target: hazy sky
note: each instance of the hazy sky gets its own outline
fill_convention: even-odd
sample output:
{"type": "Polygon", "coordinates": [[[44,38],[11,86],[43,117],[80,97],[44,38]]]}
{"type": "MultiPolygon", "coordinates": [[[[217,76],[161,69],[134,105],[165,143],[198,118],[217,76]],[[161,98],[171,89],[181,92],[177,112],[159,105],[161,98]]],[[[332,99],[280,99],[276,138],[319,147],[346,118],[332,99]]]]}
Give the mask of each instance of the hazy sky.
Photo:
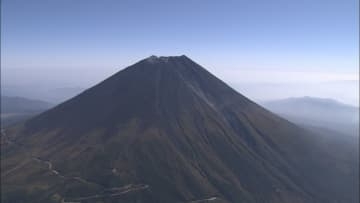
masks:
{"type": "Polygon", "coordinates": [[[239,90],[249,93],[251,98],[258,99],[277,98],[291,96],[311,95],[334,98],[347,103],[358,104],[359,59],[358,55],[359,33],[358,0],[236,0],[232,1],[188,0],[175,1],[99,0],[2,0],[1,10],[1,52],[2,86],[32,88],[88,87],[100,81],[128,65],[151,55],[178,55],[185,54],[239,90]],[[295,89],[280,90],[295,84],[295,89]],[[339,94],[346,83],[347,90],[339,94]],[[266,86],[272,90],[261,91],[266,86]],[[282,88],[275,88],[280,84],[282,88]]]}

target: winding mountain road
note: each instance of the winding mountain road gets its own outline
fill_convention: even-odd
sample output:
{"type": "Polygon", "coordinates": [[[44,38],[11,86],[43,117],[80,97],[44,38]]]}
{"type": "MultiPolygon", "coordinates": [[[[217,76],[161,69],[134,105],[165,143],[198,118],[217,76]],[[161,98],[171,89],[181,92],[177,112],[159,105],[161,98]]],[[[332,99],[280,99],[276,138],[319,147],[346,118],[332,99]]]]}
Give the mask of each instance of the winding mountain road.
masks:
{"type": "Polygon", "coordinates": [[[98,194],[76,198],[70,199],[68,201],[76,202],[81,201],[79,202],[93,199],[106,198],[120,196],[128,193],[146,189],[150,187],[148,185],[140,184],[134,185],[130,184],[132,185],[127,185],[120,188],[112,188],[112,192],[113,191],[115,192],[111,194],[98,194]]]}
{"type": "MultiPolygon", "coordinates": [[[[73,198],[68,198],[68,200],[65,198],[61,199],[63,203],[79,203],[83,201],[94,199],[103,198],[108,198],[120,196],[132,192],[140,191],[149,188],[149,185],[143,184],[130,184],[120,187],[106,188],[102,191],[104,192],[106,191],[111,193],[106,194],[102,193],[100,194],[96,194],[88,196],[73,198]]],[[[55,170],[50,160],[44,160],[39,157],[31,155],[33,154],[23,146],[15,142],[8,138],[6,134],[4,129],[1,129],[1,139],[6,143],[15,145],[25,150],[30,159],[39,163],[46,165],[46,168],[53,174],[63,179],[69,179],[76,180],[84,184],[90,184],[99,186],[104,187],[96,183],[86,180],[80,177],[76,177],[66,176],[59,173],[59,171],[55,170]]],[[[18,164],[13,168],[9,170],[5,173],[0,176],[6,176],[15,171],[20,169],[31,161],[25,160],[18,164]]]]}

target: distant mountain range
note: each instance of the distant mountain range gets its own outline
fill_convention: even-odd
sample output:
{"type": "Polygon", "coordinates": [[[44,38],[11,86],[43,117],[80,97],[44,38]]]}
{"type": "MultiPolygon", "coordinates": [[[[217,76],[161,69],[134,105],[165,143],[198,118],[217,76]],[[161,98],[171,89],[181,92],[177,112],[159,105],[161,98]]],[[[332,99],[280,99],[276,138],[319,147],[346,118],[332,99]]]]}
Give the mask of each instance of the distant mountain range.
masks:
{"type": "Polygon", "coordinates": [[[15,97],[1,96],[1,126],[5,126],[24,120],[29,118],[44,111],[49,109],[55,105],[52,104],[44,101],[38,100],[34,100],[21,97],[15,97]]]}
{"type": "Polygon", "coordinates": [[[318,98],[310,97],[301,97],[297,98],[292,98],[262,102],[260,104],[271,111],[295,123],[311,127],[318,127],[332,130],[346,134],[351,135],[359,135],[359,108],[341,103],[335,100],[331,99],[318,98]]]}
{"type": "Polygon", "coordinates": [[[300,127],[268,111],[237,92],[186,56],[162,57],[151,56],[117,73],[75,97],[25,122],[3,129],[1,139],[1,185],[1,203],[20,202],[99,202],[140,203],[192,203],[197,202],[238,203],[242,202],[253,203],[259,202],[280,203],[333,203],[338,202],[355,203],[359,202],[359,159],[357,138],[349,136],[337,136],[318,134],[300,127]]]}
{"type": "Polygon", "coordinates": [[[39,85],[23,86],[7,85],[3,85],[1,91],[2,91],[2,95],[5,95],[11,97],[15,97],[19,96],[33,100],[37,100],[37,99],[55,104],[57,104],[69,99],[70,98],[75,96],[85,90],[85,88],[79,87],[63,87],[59,88],[57,87],[53,87],[53,85],[45,86],[47,85],[39,85]]]}

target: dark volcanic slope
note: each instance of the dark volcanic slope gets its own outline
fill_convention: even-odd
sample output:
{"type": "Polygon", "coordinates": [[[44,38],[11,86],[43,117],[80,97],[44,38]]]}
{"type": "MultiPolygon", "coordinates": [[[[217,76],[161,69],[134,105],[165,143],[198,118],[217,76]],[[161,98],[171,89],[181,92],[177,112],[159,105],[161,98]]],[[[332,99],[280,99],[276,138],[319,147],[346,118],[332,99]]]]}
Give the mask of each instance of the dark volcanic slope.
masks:
{"type": "Polygon", "coordinates": [[[93,202],[206,202],[325,202],[358,202],[358,147],[356,138],[348,137],[342,138],[312,134],[267,111],[238,93],[185,56],[175,57],[157,57],[153,56],[132,65],[70,100],[30,120],[23,125],[6,130],[2,138],[2,202],[13,202],[22,198],[30,202],[70,201],[93,202]]]}

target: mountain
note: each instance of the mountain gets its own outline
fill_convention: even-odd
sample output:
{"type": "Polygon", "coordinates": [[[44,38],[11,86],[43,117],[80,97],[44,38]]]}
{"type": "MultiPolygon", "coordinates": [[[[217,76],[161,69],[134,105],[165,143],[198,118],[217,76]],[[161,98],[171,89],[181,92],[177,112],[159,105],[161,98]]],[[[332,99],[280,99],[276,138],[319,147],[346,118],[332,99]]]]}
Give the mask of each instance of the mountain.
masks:
{"type": "Polygon", "coordinates": [[[74,86],[75,87],[69,86],[65,86],[57,87],[60,85],[51,84],[47,84],[50,82],[44,82],[38,83],[33,81],[33,83],[28,85],[22,84],[24,85],[10,85],[5,82],[2,85],[1,90],[2,94],[7,96],[14,97],[19,95],[28,99],[35,100],[39,99],[53,104],[57,104],[69,99],[77,95],[86,89],[85,88],[74,86]]]}
{"type": "Polygon", "coordinates": [[[309,97],[302,97],[300,98],[288,98],[286,99],[269,101],[261,103],[264,107],[277,114],[282,116],[287,119],[298,124],[313,127],[323,128],[332,130],[340,132],[345,134],[352,135],[359,135],[359,108],[341,103],[335,100],[329,99],[309,97]]]}
{"type": "Polygon", "coordinates": [[[1,143],[1,163],[2,202],[126,202],[147,203],[222,202],[226,203],[253,202],[274,202],[278,203],[293,202],[319,203],[340,202],[354,203],[359,201],[358,169],[359,169],[357,138],[318,135],[297,126],[266,110],[237,92],[186,56],[164,57],[151,56],[128,67],[77,96],[23,123],[6,129],[2,132],[1,143]]]}
{"type": "Polygon", "coordinates": [[[50,103],[44,101],[38,100],[34,100],[21,97],[17,97],[1,96],[1,124],[2,126],[6,126],[17,122],[22,121],[53,107],[54,105],[50,103]]]}
{"type": "Polygon", "coordinates": [[[17,97],[1,96],[1,113],[37,113],[48,109],[52,107],[54,106],[50,103],[44,101],[38,100],[34,100],[21,97],[17,97]]]}

